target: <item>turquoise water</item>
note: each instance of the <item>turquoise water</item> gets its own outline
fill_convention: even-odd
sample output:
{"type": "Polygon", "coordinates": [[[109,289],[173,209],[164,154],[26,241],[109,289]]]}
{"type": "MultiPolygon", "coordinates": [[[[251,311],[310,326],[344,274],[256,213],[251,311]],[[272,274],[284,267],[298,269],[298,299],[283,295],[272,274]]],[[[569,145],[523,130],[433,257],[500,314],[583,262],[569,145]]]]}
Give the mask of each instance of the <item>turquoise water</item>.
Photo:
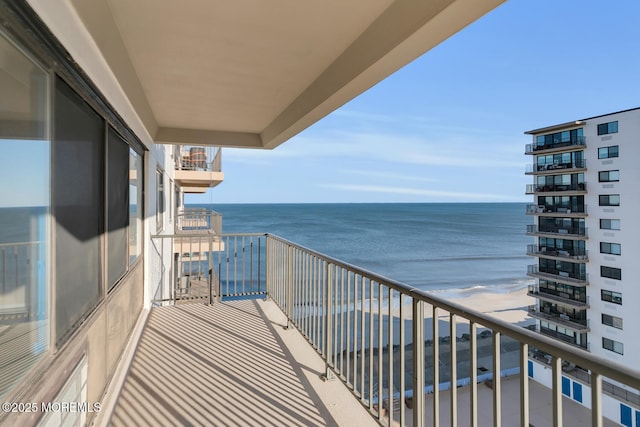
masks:
{"type": "Polygon", "coordinates": [[[525,215],[525,203],[390,204],[228,204],[190,205],[210,208],[223,214],[223,233],[266,232],[278,235],[304,246],[413,286],[428,290],[477,289],[481,287],[503,287],[507,290],[525,285],[531,281],[526,275],[526,266],[533,261],[525,255],[527,243],[532,241],[525,235],[526,225],[533,221],[525,215]]]}

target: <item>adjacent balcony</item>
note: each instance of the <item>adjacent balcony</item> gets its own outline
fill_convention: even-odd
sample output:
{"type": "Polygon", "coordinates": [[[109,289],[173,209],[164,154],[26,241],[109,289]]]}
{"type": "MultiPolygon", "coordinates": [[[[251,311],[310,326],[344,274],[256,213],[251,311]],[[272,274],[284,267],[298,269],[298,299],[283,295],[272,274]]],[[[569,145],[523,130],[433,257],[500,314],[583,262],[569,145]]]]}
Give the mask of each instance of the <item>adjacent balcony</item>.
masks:
{"type": "Polygon", "coordinates": [[[587,228],[583,226],[568,227],[552,226],[540,226],[536,224],[528,224],[526,230],[526,234],[532,236],[547,237],[567,239],[573,240],[578,239],[582,240],[588,238],[587,228]]]}
{"type": "MultiPolygon", "coordinates": [[[[590,351],[590,346],[586,340],[586,334],[584,335],[585,339],[579,342],[575,337],[570,337],[567,335],[551,329],[543,327],[535,328],[540,334],[554,338],[554,339],[562,341],[583,350],[590,351]]],[[[547,363],[550,364],[552,360],[550,354],[546,359],[547,363]]]]}
{"type": "MultiPolygon", "coordinates": [[[[603,422],[601,407],[602,391],[599,381],[594,381],[591,410],[562,398],[562,364],[574,364],[589,370],[594,378],[607,378],[640,390],[640,372],[593,356],[581,349],[484,314],[268,234],[221,235],[225,245],[224,253],[208,253],[203,273],[209,276],[207,305],[161,299],[155,301],[131,364],[122,366],[126,379],[102,414],[113,426],[151,423],[176,425],[219,424],[312,425],[410,425],[417,426],[454,424],[454,418],[466,425],[551,425],[563,417],[594,426],[603,422]],[[546,390],[528,377],[528,360],[537,349],[546,353],[552,362],[552,391],[546,390]],[[246,296],[261,298],[252,300],[237,300],[246,296]],[[481,385],[490,379],[491,389],[481,385]],[[443,416],[433,421],[433,413],[443,416]]],[[[169,271],[166,257],[149,260],[155,269],[169,271]]]]}
{"type": "Polygon", "coordinates": [[[224,180],[224,175],[221,169],[221,150],[219,147],[201,146],[192,146],[178,145],[174,154],[175,162],[175,178],[176,184],[180,186],[185,193],[205,193],[208,189],[216,186],[224,180]]]}
{"type": "Polygon", "coordinates": [[[560,249],[553,247],[534,245],[527,245],[527,255],[535,256],[552,259],[560,259],[572,262],[584,262],[588,261],[588,252],[586,249],[578,248],[566,248],[560,249]]]}
{"type": "Polygon", "coordinates": [[[587,211],[586,206],[566,206],[548,205],[528,204],[526,207],[526,214],[531,215],[552,217],[579,218],[587,217],[587,211]]]}
{"type": "Polygon", "coordinates": [[[576,161],[562,163],[528,164],[526,168],[525,174],[530,175],[549,175],[558,174],[559,172],[566,173],[572,173],[586,170],[586,160],[574,160],[576,161]]]}
{"type": "Polygon", "coordinates": [[[557,281],[555,282],[566,284],[583,287],[589,284],[587,274],[579,274],[579,273],[563,271],[551,268],[541,268],[537,265],[528,265],[527,276],[548,280],[557,281]]]}
{"type": "Polygon", "coordinates": [[[542,154],[565,151],[575,149],[584,149],[586,146],[586,139],[582,136],[572,138],[563,140],[561,139],[556,139],[550,144],[539,144],[535,143],[531,144],[526,144],[525,149],[525,154],[542,154]]]}
{"type": "Polygon", "coordinates": [[[586,187],[586,183],[573,183],[575,184],[561,185],[547,185],[527,184],[526,189],[526,194],[546,194],[551,193],[552,196],[554,192],[555,193],[562,193],[562,195],[569,193],[576,194],[585,194],[587,191],[586,187]]]}
{"type": "Polygon", "coordinates": [[[545,288],[541,288],[536,285],[529,285],[527,295],[532,297],[551,302],[582,309],[586,309],[590,308],[588,297],[585,296],[584,302],[583,300],[574,299],[576,298],[568,293],[545,288]]]}
{"type": "Polygon", "coordinates": [[[587,319],[580,319],[574,318],[564,313],[555,313],[547,307],[541,309],[536,305],[531,305],[529,308],[529,315],[534,318],[551,322],[579,333],[585,333],[590,332],[587,319]]]}

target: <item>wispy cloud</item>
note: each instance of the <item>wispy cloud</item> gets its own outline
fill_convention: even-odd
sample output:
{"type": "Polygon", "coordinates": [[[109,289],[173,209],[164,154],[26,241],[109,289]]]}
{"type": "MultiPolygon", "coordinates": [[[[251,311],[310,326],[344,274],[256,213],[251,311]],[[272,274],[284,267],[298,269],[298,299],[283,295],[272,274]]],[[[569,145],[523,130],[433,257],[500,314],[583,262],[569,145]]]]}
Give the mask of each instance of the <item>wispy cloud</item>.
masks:
{"type": "Polygon", "coordinates": [[[337,190],[350,191],[380,193],[399,195],[423,196],[452,199],[481,200],[493,200],[498,201],[509,199],[505,195],[484,193],[474,193],[450,191],[435,190],[406,187],[387,186],[377,185],[342,184],[320,184],[321,187],[337,190]]]}
{"type": "Polygon", "coordinates": [[[419,182],[436,182],[441,181],[438,179],[418,176],[393,173],[378,171],[360,170],[346,169],[338,172],[345,174],[359,176],[368,177],[376,179],[389,180],[399,180],[419,182]]]}

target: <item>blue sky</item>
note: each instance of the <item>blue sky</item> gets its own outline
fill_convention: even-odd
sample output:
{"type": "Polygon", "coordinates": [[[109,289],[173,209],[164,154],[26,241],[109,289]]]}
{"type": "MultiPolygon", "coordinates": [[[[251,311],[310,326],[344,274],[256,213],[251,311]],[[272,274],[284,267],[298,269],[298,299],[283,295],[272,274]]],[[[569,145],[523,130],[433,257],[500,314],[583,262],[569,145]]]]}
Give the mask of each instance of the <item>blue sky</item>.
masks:
{"type": "Polygon", "coordinates": [[[640,24],[640,3],[636,0],[599,1],[591,0],[510,0],[308,129],[272,151],[223,149],[224,182],[204,195],[187,195],[186,203],[392,202],[503,202],[532,200],[523,193],[531,178],[524,175],[525,165],[533,160],[524,154],[524,147],[531,139],[522,132],[536,128],[640,106],[640,24]]]}

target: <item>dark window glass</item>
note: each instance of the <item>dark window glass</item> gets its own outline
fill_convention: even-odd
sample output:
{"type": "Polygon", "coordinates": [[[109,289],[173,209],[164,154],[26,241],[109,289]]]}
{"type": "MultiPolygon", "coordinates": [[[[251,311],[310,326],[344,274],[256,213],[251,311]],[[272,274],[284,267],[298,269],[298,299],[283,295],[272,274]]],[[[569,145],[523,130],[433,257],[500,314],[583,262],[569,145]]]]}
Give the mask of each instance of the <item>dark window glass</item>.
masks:
{"type": "Polygon", "coordinates": [[[600,242],[600,252],[606,254],[620,255],[621,253],[621,245],[617,243],[600,242]]]}
{"type": "Polygon", "coordinates": [[[614,170],[610,171],[603,171],[599,172],[599,182],[615,182],[619,181],[619,171],[617,170],[614,170]]]}
{"type": "Polygon", "coordinates": [[[605,266],[601,266],[601,277],[609,278],[619,280],[621,280],[621,269],[617,268],[609,267],[605,266]]]}
{"type": "Polygon", "coordinates": [[[603,348],[621,354],[623,354],[623,344],[619,342],[604,337],[602,338],[603,348]]]}
{"type": "Polygon", "coordinates": [[[611,326],[618,329],[623,329],[623,319],[618,317],[612,316],[604,313],[601,315],[602,319],[602,324],[609,326],[611,326]]]}
{"type": "Polygon", "coordinates": [[[620,230],[620,220],[618,219],[600,219],[600,227],[601,229],[620,230]]]}
{"type": "Polygon", "coordinates": [[[56,339],[58,343],[62,342],[97,303],[101,295],[101,252],[100,237],[103,231],[104,204],[103,187],[104,121],[66,83],[57,78],[56,83],[54,117],[54,138],[52,146],[53,178],[54,187],[53,208],[56,236],[55,242],[56,252],[55,268],[56,282],[56,339]]]}
{"type": "Polygon", "coordinates": [[[598,149],[598,158],[601,159],[619,157],[619,152],[617,144],[616,146],[602,147],[598,149]]]}
{"type": "Polygon", "coordinates": [[[607,290],[601,290],[601,300],[608,302],[614,303],[620,305],[622,305],[622,294],[620,293],[607,290]]]}
{"type": "Polygon", "coordinates": [[[620,196],[618,195],[600,195],[599,198],[599,205],[602,206],[619,206],[620,204],[620,196]]]}
{"type": "Polygon", "coordinates": [[[616,121],[607,123],[601,124],[599,124],[597,128],[598,130],[598,135],[604,135],[608,134],[617,133],[618,131],[618,123],[619,122],[616,121]]]}
{"type": "Polygon", "coordinates": [[[127,269],[128,260],[127,251],[127,228],[129,220],[129,147],[111,127],[108,132],[107,155],[107,224],[108,234],[107,238],[108,250],[107,276],[109,289],[123,276],[127,269]]]}

